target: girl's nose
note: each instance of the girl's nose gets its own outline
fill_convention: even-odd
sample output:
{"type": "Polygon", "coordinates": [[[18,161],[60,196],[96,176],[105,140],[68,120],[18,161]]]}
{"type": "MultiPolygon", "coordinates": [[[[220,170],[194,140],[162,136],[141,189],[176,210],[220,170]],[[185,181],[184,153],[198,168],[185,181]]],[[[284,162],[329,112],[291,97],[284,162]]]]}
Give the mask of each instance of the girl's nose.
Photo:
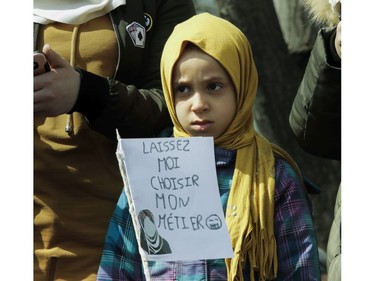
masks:
{"type": "Polygon", "coordinates": [[[192,111],[197,112],[202,112],[207,111],[209,107],[207,102],[205,98],[201,94],[197,93],[193,96],[192,107],[192,111]]]}

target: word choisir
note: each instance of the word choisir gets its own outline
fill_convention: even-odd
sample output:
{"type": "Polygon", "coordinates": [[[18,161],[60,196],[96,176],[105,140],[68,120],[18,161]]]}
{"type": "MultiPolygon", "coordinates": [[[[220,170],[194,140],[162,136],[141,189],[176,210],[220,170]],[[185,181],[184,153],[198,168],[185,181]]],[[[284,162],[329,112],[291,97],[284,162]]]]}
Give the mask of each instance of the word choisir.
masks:
{"type": "Polygon", "coordinates": [[[193,175],[189,177],[182,177],[178,178],[174,177],[163,177],[155,176],[151,177],[150,182],[151,187],[155,190],[178,190],[187,187],[199,186],[198,179],[199,181],[199,176],[194,174],[195,175],[193,175]]]}

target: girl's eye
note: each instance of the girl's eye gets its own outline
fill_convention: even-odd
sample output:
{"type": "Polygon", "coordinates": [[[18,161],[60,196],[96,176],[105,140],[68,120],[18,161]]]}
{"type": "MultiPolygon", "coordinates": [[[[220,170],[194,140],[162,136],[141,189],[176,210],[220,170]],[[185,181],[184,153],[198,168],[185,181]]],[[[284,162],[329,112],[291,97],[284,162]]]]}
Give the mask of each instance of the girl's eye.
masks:
{"type": "Polygon", "coordinates": [[[175,93],[179,94],[180,93],[187,93],[189,90],[189,88],[185,86],[180,85],[182,86],[177,86],[175,89],[175,93]]]}
{"type": "Polygon", "coordinates": [[[216,91],[222,88],[222,86],[218,83],[209,83],[207,87],[209,91],[216,91]]]}

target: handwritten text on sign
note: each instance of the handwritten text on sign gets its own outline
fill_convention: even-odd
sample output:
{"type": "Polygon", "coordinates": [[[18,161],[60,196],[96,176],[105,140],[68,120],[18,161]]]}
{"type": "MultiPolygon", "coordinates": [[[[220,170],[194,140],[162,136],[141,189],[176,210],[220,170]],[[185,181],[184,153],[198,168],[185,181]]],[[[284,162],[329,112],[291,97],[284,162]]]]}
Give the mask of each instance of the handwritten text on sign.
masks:
{"type": "Polygon", "coordinates": [[[213,139],[209,137],[193,137],[187,138],[121,139],[120,147],[124,154],[127,178],[129,185],[129,191],[135,206],[135,212],[138,221],[142,248],[146,253],[149,260],[185,260],[208,259],[232,257],[233,254],[219,194],[215,166],[213,139]]]}

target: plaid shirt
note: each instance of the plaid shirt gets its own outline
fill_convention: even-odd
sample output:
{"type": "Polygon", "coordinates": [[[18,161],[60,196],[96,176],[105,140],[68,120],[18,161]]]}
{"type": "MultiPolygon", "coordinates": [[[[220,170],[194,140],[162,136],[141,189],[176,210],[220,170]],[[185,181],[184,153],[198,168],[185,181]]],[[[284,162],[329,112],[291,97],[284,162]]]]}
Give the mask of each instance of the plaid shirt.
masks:
{"type": "MultiPolygon", "coordinates": [[[[277,244],[278,268],[277,280],[306,280],[311,281],[320,280],[320,272],[317,245],[311,211],[311,205],[304,188],[296,173],[289,164],[282,159],[276,157],[275,162],[276,182],[275,189],[274,232],[277,244]]],[[[145,280],[140,256],[126,196],[123,190],[120,197],[110,223],[98,273],[97,280],[145,280]]],[[[152,280],[189,280],[193,281],[202,280],[227,280],[226,267],[224,259],[204,260],[171,262],[149,261],[148,265],[152,280]]],[[[222,205],[225,211],[232,180],[236,155],[235,151],[231,151],[216,147],[215,152],[218,180],[222,205]]],[[[248,262],[244,272],[245,280],[249,280],[248,262]]]]}

